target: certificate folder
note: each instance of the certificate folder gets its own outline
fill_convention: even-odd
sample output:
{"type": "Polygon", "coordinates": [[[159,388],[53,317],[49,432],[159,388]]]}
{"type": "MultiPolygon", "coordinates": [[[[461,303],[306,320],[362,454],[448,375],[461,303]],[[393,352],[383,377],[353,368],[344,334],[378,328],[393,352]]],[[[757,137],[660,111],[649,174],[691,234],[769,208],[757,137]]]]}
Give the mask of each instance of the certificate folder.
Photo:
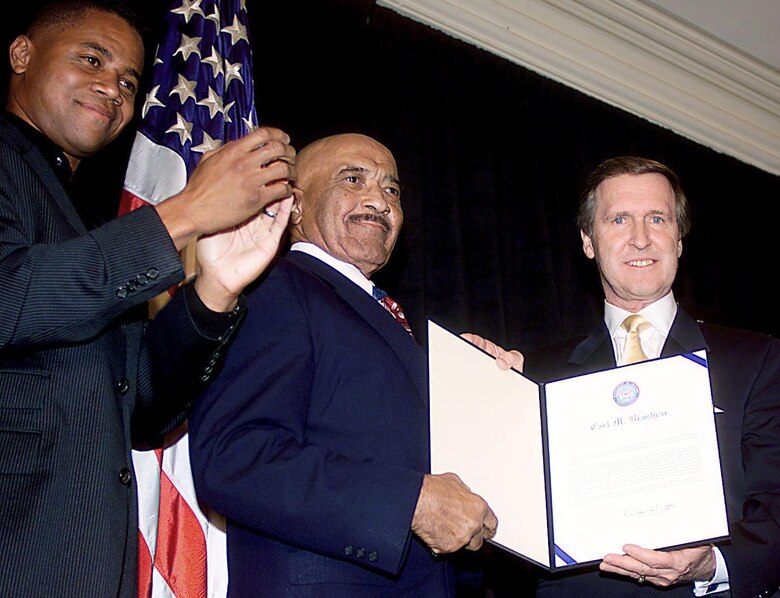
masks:
{"type": "Polygon", "coordinates": [[[728,538],[728,531],[708,369],[705,351],[659,359],[539,385],[516,371],[499,371],[492,357],[429,320],[431,461],[433,473],[453,472],[490,504],[500,523],[492,543],[552,571],[600,561],[606,553],[622,553],[622,546],[628,542],[653,549],[689,546],[728,538]]]}

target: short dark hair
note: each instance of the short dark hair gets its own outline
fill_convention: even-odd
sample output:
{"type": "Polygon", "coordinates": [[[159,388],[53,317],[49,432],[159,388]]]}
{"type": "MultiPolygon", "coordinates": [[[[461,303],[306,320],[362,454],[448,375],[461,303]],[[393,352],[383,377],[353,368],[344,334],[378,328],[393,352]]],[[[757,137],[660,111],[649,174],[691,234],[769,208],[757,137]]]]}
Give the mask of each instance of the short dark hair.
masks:
{"type": "Polygon", "coordinates": [[[88,9],[111,13],[121,18],[137,31],[142,40],[146,33],[145,23],[139,11],[127,0],[47,0],[35,13],[24,31],[32,38],[37,31],[54,25],[61,26],[78,18],[88,9]]]}
{"type": "Polygon", "coordinates": [[[690,213],[688,203],[677,176],[670,168],[659,162],[646,158],[634,156],[621,156],[606,160],[597,166],[595,170],[591,172],[586,181],[580,200],[577,218],[577,226],[589,236],[591,236],[595,219],[595,212],[596,190],[601,183],[608,179],[623,175],[637,175],[655,173],[663,175],[669,182],[675,196],[675,215],[681,239],[689,232],[691,225],[690,213]]]}

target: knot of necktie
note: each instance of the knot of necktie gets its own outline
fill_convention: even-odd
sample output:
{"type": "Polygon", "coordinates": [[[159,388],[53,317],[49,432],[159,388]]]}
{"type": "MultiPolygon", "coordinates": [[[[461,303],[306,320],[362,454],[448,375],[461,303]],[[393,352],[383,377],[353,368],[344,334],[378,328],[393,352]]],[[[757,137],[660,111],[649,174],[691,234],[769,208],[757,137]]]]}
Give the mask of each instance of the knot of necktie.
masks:
{"type": "Polygon", "coordinates": [[[638,314],[633,314],[626,317],[620,325],[627,331],[627,336],[623,353],[623,364],[630,364],[644,361],[648,359],[641,346],[640,337],[641,332],[651,325],[647,319],[638,314]]]}
{"type": "Polygon", "coordinates": [[[410,335],[412,335],[411,329],[399,304],[394,300],[383,290],[378,287],[374,286],[372,292],[373,297],[399,322],[410,335]]]}

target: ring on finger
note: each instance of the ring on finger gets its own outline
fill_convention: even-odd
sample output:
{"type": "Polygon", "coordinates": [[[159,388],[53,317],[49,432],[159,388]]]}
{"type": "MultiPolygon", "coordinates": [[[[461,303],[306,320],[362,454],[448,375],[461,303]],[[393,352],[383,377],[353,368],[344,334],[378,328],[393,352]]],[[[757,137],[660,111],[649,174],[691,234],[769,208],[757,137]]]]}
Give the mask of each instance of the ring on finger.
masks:
{"type": "Polygon", "coordinates": [[[639,584],[643,584],[645,581],[645,575],[640,574],[637,579],[637,581],[639,584]]]}
{"type": "Polygon", "coordinates": [[[266,208],[263,208],[263,214],[264,214],[270,218],[273,219],[275,218],[277,214],[272,212],[266,208]]]}

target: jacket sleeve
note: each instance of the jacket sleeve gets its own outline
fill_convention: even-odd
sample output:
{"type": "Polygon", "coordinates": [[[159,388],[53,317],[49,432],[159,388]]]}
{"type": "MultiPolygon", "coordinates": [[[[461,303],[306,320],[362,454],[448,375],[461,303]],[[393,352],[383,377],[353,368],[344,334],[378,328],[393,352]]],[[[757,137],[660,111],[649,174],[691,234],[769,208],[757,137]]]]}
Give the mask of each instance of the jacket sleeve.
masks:
{"type": "Polygon", "coordinates": [[[24,349],[89,340],[98,334],[111,322],[132,307],[143,303],[181,280],[183,276],[181,261],[167,232],[153,208],[146,207],[114,220],[88,233],[79,234],[65,223],[43,223],[19,211],[21,200],[7,195],[14,192],[0,172],[0,278],[3,282],[0,306],[0,350],[9,348],[24,349]]]}

